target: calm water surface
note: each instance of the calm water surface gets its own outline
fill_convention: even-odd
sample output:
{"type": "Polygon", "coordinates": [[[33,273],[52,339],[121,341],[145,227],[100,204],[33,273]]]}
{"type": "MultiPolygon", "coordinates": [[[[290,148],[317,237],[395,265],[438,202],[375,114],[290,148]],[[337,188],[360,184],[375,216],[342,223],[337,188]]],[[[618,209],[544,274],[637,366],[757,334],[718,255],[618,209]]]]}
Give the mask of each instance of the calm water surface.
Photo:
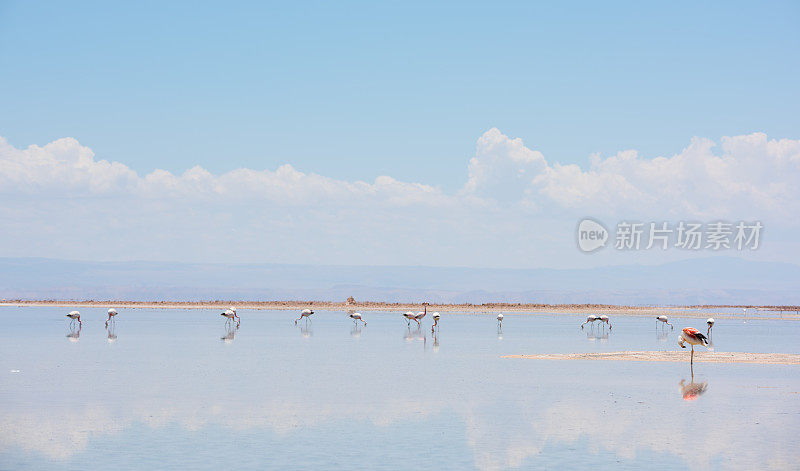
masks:
{"type": "MultiPolygon", "coordinates": [[[[442,314],[440,334],[431,336],[429,316],[422,329],[408,328],[399,313],[364,312],[367,327],[355,328],[344,312],[317,312],[308,324],[293,325],[294,312],[241,310],[241,329],[228,332],[218,310],[121,310],[111,337],[104,327],[105,309],[81,309],[83,329],[71,331],[64,316],[71,308],[0,308],[4,328],[0,358],[0,469],[408,469],[677,469],[797,469],[800,458],[800,366],[702,364],[695,366],[693,380],[689,364],[591,361],[542,361],[499,358],[507,354],[641,350],[677,350],[677,330],[687,325],[705,329],[705,318],[677,319],[675,331],[663,330],[650,318],[612,316],[613,329],[579,329],[585,315],[506,315],[501,335],[493,316],[442,314]]],[[[716,351],[800,353],[800,321],[719,319],[713,332],[716,351]]]]}

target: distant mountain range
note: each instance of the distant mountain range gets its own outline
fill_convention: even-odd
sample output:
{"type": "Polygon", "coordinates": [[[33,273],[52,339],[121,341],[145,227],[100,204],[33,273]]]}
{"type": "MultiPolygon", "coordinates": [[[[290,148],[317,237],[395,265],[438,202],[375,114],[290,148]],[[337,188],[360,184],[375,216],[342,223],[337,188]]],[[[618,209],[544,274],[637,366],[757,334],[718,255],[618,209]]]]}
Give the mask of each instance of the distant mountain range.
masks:
{"type": "Polygon", "coordinates": [[[274,264],[225,264],[150,262],[95,262],[32,258],[0,258],[0,299],[51,300],[84,300],[177,301],[232,300],[250,301],[287,300],[342,301],[351,295],[360,301],[462,303],[508,302],[535,303],[593,303],[639,305],[730,304],[800,304],[800,266],[788,263],[758,262],[726,257],[714,257],[674,262],[653,266],[631,265],[581,269],[502,269],[408,266],[321,266],[274,264]]]}

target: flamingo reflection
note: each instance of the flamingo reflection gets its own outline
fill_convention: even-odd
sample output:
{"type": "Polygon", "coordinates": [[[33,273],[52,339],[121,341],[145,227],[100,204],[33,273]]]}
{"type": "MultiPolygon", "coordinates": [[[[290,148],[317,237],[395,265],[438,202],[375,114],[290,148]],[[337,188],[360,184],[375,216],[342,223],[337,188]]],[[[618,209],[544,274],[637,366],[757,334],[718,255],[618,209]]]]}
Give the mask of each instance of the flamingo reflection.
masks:
{"type": "Polygon", "coordinates": [[[351,329],[350,334],[352,338],[360,338],[362,331],[361,325],[354,323],[354,324],[351,329]]]}
{"type": "Polygon", "coordinates": [[[695,383],[693,375],[693,366],[690,366],[691,376],[690,382],[687,385],[684,378],[679,382],[682,398],[686,401],[693,401],[706,392],[708,385],[707,380],[700,383],[695,383]]]}
{"type": "Polygon", "coordinates": [[[67,337],[70,342],[78,342],[80,337],[82,327],[79,323],[76,330],[75,325],[71,325],[70,328],[70,333],[66,335],[66,339],[67,337]]]}
{"type": "Polygon", "coordinates": [[[107,342],[109,343],[113,343],[117,340],[117,336],[115,332],[116,328],[115,320],[114,322],[112,318],[112,320],[110,323],[106,322],[107,342]]]}
{"type": "Polygon", "coordinates": [[[593,342],[599,340],[602,342],[608,341],[609,337],[609,332],[604,329],[599,328],[595,330],[594,326],[590,326],[592,327],[587,331],[587,339],[593,342]]]}
{"type": "Polygon", "coordinates": [[[231,323],[226,325],[226,331],[225,335],[220,338],[223,342],[227,344],[231,344],[235,339],[236,334],[238,329],[238,325],[235,326],[231,323]]]}
{"type": "Polygon", "coordinates": [[[311,337],[313,335],[313,331],[309,325],[305,324],[300,326],[300,332],[303,337],[307,339],[311,337]]]}

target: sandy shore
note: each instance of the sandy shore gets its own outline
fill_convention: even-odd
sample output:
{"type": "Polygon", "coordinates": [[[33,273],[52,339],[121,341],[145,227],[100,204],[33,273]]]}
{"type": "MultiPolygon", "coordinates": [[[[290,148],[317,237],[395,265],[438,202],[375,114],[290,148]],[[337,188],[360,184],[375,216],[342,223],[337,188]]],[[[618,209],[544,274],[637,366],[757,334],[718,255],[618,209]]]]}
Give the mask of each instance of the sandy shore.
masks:
{"type": "MultiPolygon", "coordinates": [[[[600,360],[625,361],[674,362],[689,362],[690,352],[686,351],[631,351],[600,353],[543,354],[525,355],[508,355],[501,358],[548,360],[600,360]]],[[[696,351],[694,355],[694,362],[713,363],[734,363],[767,364],[800,365],[800,354],[759,353],[725,352],[714,352],[696,351]]]]}
{"type": "MultiPolygon", "coordinates": [[[[430,304],[427,310],[432,311],[466,314],[495,314],[499,312],[511,315],[528,315],[562,313],[567,314],[598,314],[634,316],[643,316],[647,317],[661,315],[678,318],[700,317],[731,318],[742,319],[742,314],[738,310],[743,306],[687,306],[665,307],[627,306],[592,304],[565,304],[559,305],[537,304],[515,304],[494,303],[481,305],[465,304],[430,304]],[[721,311],[722,308],[738,308],[735,313],[721,311]]],[[[219,309],[234,305],[239,309],[268,310],[299,310],[307,308],[338,311],[387,311],[396,312],[417,311],[423,309],[421,304],[366,302],[358,302],[351,304],[341,302],[303,301],[221,301],[181,302],[169,301],[155,302],[115,301],[66,301],[5,300],[0,302],[0,306],[30,306],[120,308],[137,309],[219,309]]],[[[800,320],[800,306],[747,306],[750,317],[766,319],[800,320]]]]}

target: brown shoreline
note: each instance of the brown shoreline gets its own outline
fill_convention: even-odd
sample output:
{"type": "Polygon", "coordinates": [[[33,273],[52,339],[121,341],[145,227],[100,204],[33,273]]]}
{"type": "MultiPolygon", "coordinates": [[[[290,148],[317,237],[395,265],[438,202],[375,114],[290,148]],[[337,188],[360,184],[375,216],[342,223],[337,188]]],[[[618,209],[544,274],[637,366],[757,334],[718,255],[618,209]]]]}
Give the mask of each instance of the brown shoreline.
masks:
{"type": "MultiPolygon", "coordinates": [[[[319,301],[172,301],[147,302],[139,301],[102,301],[40,300],[2,300],[0,306],[30,306],[75,307],[109,307],[135,309],[217,309],[235,305],[240,309],[265,310],[298,310],[306,308],[340,311],[354,310],[373,311],[393,311],[402,312],[420,309],[421,303],[404,303],[358,302],[354,303],[319,301]]],[[[727,312],[715,312],[714,309],[733,308],[741,308],[745,306],[710,305],[661,307],[657,306],[630,306],[595,304],[524,304],[489,303],[485,304],[429,304],[428,309],[432,311],[467,314],[488,314],[501,312],[513,315],[606,313],[610,315],[639,316],[667,315],[671,317],[706,317],[711,316],[722,319],[743,319],[743,314],[727,312]]],[[[800,306],[746,306],[749,311],[747,318],[795,320],[800,320],[800,306]],[[757,310],[769,311],[762,313],[757,310]]]]}

